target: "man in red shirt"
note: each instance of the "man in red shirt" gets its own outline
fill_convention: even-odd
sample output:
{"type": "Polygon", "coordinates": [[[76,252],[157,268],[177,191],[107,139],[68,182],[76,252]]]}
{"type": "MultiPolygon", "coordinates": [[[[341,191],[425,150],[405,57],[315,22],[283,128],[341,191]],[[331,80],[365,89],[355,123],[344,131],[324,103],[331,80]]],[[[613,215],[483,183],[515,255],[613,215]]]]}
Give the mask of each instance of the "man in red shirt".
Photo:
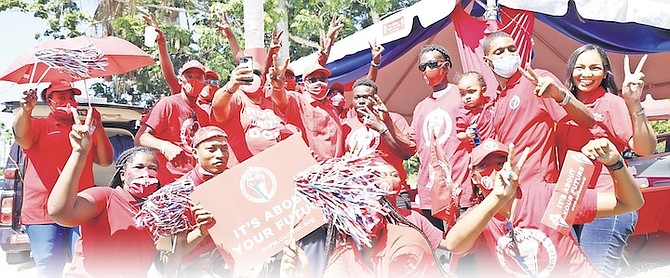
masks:
{"type": "Polygon", "coordinates": [[[199,62],[194,60],[188,62],[182,67],[180,77],[181,93],[161,98],[146,116],[142,120],[142,126],[136,134],[136,145],[140,145],[153,148],[161,152],[158,156],[160,165],[167,165],[159,169],[159,179],[162,184],[167,184],[181,177],[193,168],[195,162],[191,154],[191,136],[201,126],[207,125],[209,121],[209,115],[197,103],[197,97],[205,86],[205,67],[199,62]]]}
{"type": "Polygon", "coordinates": [[[344,152],[343,135],[337,110],[326,97],[328,90],[328,77],[332,74],[329,70],[316,63],[306,66],[303,75],[302,93],[285,90],[284,73],[286,65],[280,70],[275,59],[274,64],[270,69],[272,97],[280,113],[285,115],[287,123],[297,126],[302,133],[303,139],[313,151],[318,161],[322,161],[329,158],[341,156],[344,152]]]}
{"type": "MultiPolygon", "coordinates": [[[[13,124],[13,130],[17,141],[27,156],[24,183],[23,205],[21,213],[21,222],[25,224],[34,258],[36,262],[38,277],[60,277],[68,256],[67,252],[72,251],[72,245],[79,236],[78,227],[69,228],[59,225],[49,216],[46,206],[47,200],[72,150],[68,135],[74,122],[73,111],[78,106],[73,95],[80,95],[81,91],[65,81],[54,82],[42,92],[42,97],[47,103],[52,112],[46,118],[41,119],[30,117],[37,103],[36,91],[32,90],[24,92],[20,100],[21,105],[13,124]]],[[[78,192],[94,186],[92,162],[104,166],[110,165],[113,160],[113,149],[104,129],[98,111],[89,111],[94,118],[93,147],[87,158],[79,184],[78,192]]]]}
{"type": "MultiPolygon", "coordinates": [[[[406,182],[407,175],[403,165],[403,160],[410,158],[416,151],[416,145],[409,136],[411,129],[404,117],[396,113],[389,112],[377,94],[377,86],[373,81],[362,79],[355,82],[353,86],[354,102],[356,109],[357,117],[347,119],[342,128],[345,138],[345,147],[348,152],[356,153],[373,151],[378,150],[384,153],[383,159],[393,166],[399,172],[401,183],[405,192],[408,190],[406,182]]],[[[399,198],[398,206],[407,209],[411,207],[405,202],[403,198],[399,198]]]]}
{"type": "Polygon", "coordinates": [[[416,106],[413,113],[412,127],[419,157],[421,164],[418,174],[418,181],[417,185],[419,200],[419,204],[423,214],[437,227],[444,231],[443,222],[431,215],[431,191],[432,183],[429,172],[430,146],[430,136],[436,136],[436,142],[444,151],[451,164],[453,182],[461,185],[460,206],[466,208],[472,205],[470,199],[472,192],[470,181],[466,178],[468,157],[466,144],[457,138],[456,125],[456,117],[459,113],[460,97],[458,86],[450,83],[447,76],[452,64],[449,54],[443,47],[436,45],[425,45],[419,53],[419,69],[425,82],[432,90],[432,94],[427,97],[416,106]]]}
{"type": "Polygon", "coordinates": [[[590,110],[563,88],[559,79],[549,72],[541,70],[533,70],[528,66],[525,70],[518,70],[520,65],[520,55],[512,37],[504,32],[491,33],[482,43],[485,55],[484,62],[493,70],[499,85],[496,97],[494,101],[495,109],[493,120],[493,138],[505,144],[514,143],[520,150],[529,146],[531,153],[538,153],[530,158],[521,176],[521,185],[531,181],[538,181],[555,182],[558,175],[556,153],[556,137],[554,131],[555,123],[568,116],[577,122],[580,126],[591,127],[595,122],[590,110]]]}
{"type": "MultiPolygon", "coordinates": [[[[476,245],[488,249],[490,256],[476,252],[476,256],[492,259],[494,263],[485,265],[499,265],[504,272],[499,269],[489,269],[487,273],[498,275],[505,272],[512,276],[547,277],[600,277],[581,250],[578,244],[570,234],[565,235],[541,223],[542,219],[556,185],[540,181],[521,186],[519,178],[528,162],[529,147],[527,146],[517,162],[513,144],[508,148],[503,144],[492,139],[488,139],[474,149],[471,155],[472,175],[473,181],[486,196],[483,201],[463,215],[446,236],[446,247],[455,254],[465,253],[476,245]]],[[[644,199],[632,176],[624,165],[616,148],[608,139],[600,138],[591,141],[581,148],[583,154],[606,165],[616,181],[616,192],[600,193],[588,188],[579,204],[576,223],[590,222],[596,217],[619,214],[635,210],[643,205],[644,199]]],[[[542,154],[534,152],[533,156],[542,154]]]]}

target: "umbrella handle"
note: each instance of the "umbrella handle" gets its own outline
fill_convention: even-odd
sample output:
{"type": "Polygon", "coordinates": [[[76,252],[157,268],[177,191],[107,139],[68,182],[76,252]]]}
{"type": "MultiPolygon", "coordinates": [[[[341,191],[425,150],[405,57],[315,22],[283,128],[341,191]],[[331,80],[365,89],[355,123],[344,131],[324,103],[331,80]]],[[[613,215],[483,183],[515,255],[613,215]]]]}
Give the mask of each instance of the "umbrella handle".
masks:
{"type": "Polygon", "coordinates": [[[30,77],[30,80],[29,80],[32,85],[34,77],[35,74],[38,61],[36,60],[33,65],[32,70],[30,77]]]}

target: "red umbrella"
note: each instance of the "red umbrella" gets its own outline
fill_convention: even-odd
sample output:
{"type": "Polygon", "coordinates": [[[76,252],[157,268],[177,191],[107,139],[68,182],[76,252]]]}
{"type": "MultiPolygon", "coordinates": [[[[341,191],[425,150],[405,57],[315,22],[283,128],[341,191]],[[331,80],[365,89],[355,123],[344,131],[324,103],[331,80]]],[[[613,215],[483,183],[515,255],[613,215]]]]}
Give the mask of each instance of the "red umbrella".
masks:
{"type": "Polygon", "coordinates": [[[54,69],[50,69],[46,64],[36,58],[36,53],[42,50],[57,49],[78,49],[90,45],[99,49],[107,60],[108,65],[102,70],[93,70],[89,72],[90,77],[101,77],[119,74],[123,74],[142,67],[156,63],[151,56],[133,44],[123,39],[117,37],[111,36],[99,38],[93,37],[80,36],[75,38],[49,41],[31,49],[18,57],[0,77],[0,80],[15,82],[20,84],[39,81],[44,82],[50,82],[60,80],[77,81],[77,79],[67,74],[54,69]]]}

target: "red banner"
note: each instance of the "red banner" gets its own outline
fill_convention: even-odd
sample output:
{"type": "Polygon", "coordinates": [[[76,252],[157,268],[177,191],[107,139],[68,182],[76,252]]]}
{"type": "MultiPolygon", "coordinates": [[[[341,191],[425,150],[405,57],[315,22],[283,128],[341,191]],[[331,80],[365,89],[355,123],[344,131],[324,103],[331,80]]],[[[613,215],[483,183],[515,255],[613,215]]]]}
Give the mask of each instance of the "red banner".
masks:
{"type": "Polygon", "coordinates": [[[569,234],[576,217],[579,204],[588,185],[593,177],[594,167],[593,162],[580,152],[572,151],[568,151],[557,183],[548,206],[543,216],[541,223],[565,235],[569,234]]]}
{"type": "Polygon", "coordinates": [[[300,239],[326,222],[323,212],[295,194],[294,175],[317,163],[300,136],[292,136],[230,169],[197,187],[191,195],[195,203],[199,203],[206,209],[211,211],[216,223],[209,231],[213,240],[234,272],[243,272],[261,263],[268,258],[282,250],[284,244],[289,238],[300,239]]]}

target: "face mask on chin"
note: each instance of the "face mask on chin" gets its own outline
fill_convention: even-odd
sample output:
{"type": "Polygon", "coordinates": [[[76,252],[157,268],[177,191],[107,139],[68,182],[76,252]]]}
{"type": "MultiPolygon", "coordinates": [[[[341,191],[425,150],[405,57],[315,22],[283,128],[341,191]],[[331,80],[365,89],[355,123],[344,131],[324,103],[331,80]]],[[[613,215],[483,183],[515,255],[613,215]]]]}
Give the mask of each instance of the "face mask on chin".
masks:
{"type": "Polygon", "coordinates": [[[159,182],[157,178],[157,170],[141,169],[139,170],[129,170],[126,174],[130,180],[128,185],[127,190],[131,195],[137,198],[143,199],[147,197],[157,190],[159,185],[159,182]]]}
{"type": "Polygon", "coordinates": [[[204,87],[204,83],[194,80],[188,80],[183,82],[182,85],[182,90],[187,96],[191,97],[195,97],[201,92],[204,87]]]}
{"type": "Polygon", "coordinates": [[[520,56],[516,55],[508,55],[510,56],[505,56],[499,59],[491,60],[493,65],[493,71],[500,76],[505,78],[509,78],[515,74],[521,64],[520,56]]]}
{"type": "Polygon", "coordinates": [[[328,83],[319,81],[309,84],[308,88],[307,88],[312,97],[313,98],[317,100],[322,100],[324,99],[328,92],[328,86],[327,88],[328,83]]]}
{"type": "Polygon", "coordinates": [[[249,85],[241,85],[240,88],[242,91],[248,94],[252,94],[258,92],[261,85],[261,80],[260,76],[254,74],[252,83],[249,85]]]}

